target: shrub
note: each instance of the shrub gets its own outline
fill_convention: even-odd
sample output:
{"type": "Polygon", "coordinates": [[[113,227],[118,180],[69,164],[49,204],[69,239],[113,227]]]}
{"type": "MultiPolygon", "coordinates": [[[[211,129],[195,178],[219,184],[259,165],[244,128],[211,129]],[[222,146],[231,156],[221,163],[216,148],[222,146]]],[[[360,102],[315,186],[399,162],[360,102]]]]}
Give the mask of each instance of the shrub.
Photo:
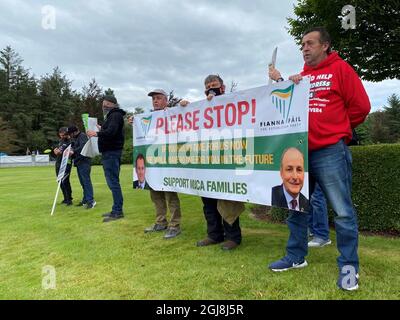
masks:
{"type": "Polygon", "coordinates": [[[359,224],[360,230],[377,231],[400,231],[400,170],[398,165],[400,162],[400,144],[381,144],[383,145],[357,146],[351,148],[353,156],[353,202],[358,214],[359,224]]]}

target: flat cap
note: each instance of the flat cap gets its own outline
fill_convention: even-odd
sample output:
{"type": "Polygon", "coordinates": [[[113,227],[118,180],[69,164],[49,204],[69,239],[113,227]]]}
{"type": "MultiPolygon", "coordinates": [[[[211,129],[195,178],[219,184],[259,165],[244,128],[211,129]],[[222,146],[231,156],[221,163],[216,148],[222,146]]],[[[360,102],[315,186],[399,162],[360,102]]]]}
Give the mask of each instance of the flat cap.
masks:
{"type": "Polygon", "coordinates": [[[147,95],[152,97],[153,95],[160,94],[165,95],[163,96],[168,97],[167,93],[164,90],[160,89],[155,89],[148,93],[149,94],[147,95]]]}

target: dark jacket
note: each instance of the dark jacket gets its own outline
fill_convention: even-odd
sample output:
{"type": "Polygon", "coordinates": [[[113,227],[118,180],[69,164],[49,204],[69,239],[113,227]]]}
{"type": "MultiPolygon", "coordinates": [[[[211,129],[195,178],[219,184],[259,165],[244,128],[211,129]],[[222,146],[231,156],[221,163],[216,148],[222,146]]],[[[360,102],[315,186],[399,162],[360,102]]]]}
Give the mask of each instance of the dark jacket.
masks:
{"type": "Polygon", "coordinates": [[[105,121],[100,130],[97,134],[98,138],[98,145],[100,153],[107,151],[122,150],[124,145],[125,138],[124,137],[124,117],[126,113],[124,110],[117,108],[113,108],[108,114],[105,121]]]}
{"type": "MultiPolygon", "coordinates": [[[[283,189],[283,185],[279,185],[272,188],[272,198],[271,205],[283,208],[288,208],[288,206],[285,195],[283,189]]],[[[300,211],[304,212],[308,212],[309,210],[309,202],[307,198],[301,193],[300,192],[299,201],[299,205],[300,211]]]]}
{"type": "MultiPolygon", "coordinates": [[[[139,187],[139,180],[135,180],[134,182],[133,180],[133,188],[136,189],[142,189],[140,188],[139,187]]],[[[144,189],[149,190],[150,188],[146,181],[145,180],[145,184],[144,189]]]]}
{"type": "Polygon", "coordinates": [[[72,149],[74,153],[72,157],[74,162],[74,165],[77,166],[81,163],[84,162],[91,162],[91,159],[80,154],[84,146],[88,140],[88,138],[86,134],[82,132],[79,132],[79,133],[74,139],[72,143],[72,149]]]}
{"type": "MultiPolygon", "coordinates": [[[[71,142],[69,139],[60,139],[58,144],[57,147],[60,151],[61,149],[61,154],[57,155],[54,154],[54,150],[52,151],[52,155],[56,157],[56,168],[59,168],[61,164],[62,159],[64,150],[67,149],[71,142]]],[[[69,159],[68,164],[71,164],[70,160],[69,159]]]]}

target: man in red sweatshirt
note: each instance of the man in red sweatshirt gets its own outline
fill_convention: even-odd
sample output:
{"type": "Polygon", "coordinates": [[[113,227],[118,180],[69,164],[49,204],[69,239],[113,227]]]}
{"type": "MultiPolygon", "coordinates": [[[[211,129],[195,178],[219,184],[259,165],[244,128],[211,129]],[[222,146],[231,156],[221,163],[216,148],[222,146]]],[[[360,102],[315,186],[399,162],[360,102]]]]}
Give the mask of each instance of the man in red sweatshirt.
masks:
{"type": "MultiPolygon", "coordinates": [[[[304,32],[301,45],[305,63],[303,71],[299,74],[288,78],[297,84],[305,77],[309,77],[311,84],[309,106],[309,161],[310,195],[317,181],[335,212],[335,225],[337,237],[337,245],[340,255],[337,260],[339,269],[338,287],[345,290],[358,290],[358,274],[359,270],[358,247],[358,229],[356,213],[352,203],[351,194],[352,179],[351,154],[347,146],[352,137],[352,129],[364,121],[371,108],[368,97],[360,79],[351,66],[339,57],[338,53],[331,50],[331,39],[325,28],[317,27],[304,32]]],[[[290,233],[286,249],[287,254],[284,258],[270,264],[269,268],[273,271],[281,271],[308,266],[305,257],[307,253],[307,214],[294,211],[290,211],[287,222],[289,227],[290,233]]],[[[270,68],[269,75],[271,79],[278,81],[283,80],[278,70],[270,68]]]]}

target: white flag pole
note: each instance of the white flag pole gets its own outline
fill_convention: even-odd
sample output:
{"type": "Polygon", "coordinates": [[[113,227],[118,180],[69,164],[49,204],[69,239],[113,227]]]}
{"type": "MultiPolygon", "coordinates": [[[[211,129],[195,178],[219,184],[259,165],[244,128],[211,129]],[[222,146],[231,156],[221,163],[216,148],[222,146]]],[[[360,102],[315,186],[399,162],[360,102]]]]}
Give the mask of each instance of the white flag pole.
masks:
{"type": "MultiPolygon", "coordinates": [[[[273,51],[271,62],[269,63],[269,67],[272,66],[275,68],[276,64],[277,52],[278,47],[275,47],[275,49],[273,51]]],[[[269,80],[268,85],[271,85],[272,84],[272,80],[270,77],[269,80]]]]}
{"type": "Polygon", "coordinates": [[[61,184],[61,180],[58,184],[58,185],[55,198],[53,203],[52,212],[51,210],[51,215],[52,217],[55,209],[56,203],[58,196],[61,184]]]}

